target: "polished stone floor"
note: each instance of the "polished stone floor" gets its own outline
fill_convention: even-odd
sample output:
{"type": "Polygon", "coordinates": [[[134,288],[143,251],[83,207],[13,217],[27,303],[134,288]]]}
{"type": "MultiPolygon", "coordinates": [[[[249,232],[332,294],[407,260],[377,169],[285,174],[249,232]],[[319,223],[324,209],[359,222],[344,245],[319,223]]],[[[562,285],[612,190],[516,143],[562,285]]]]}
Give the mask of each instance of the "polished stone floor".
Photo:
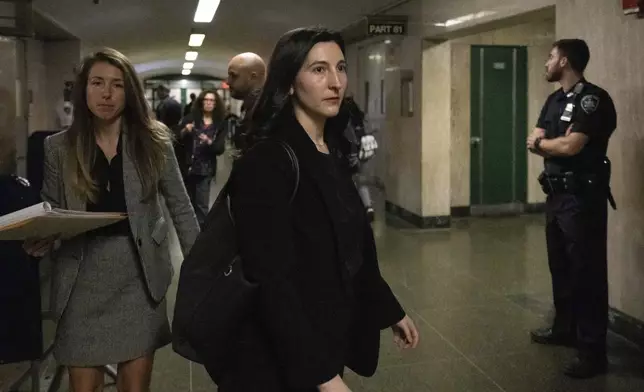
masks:
{"type": "MultiPolygon", "coordinates": [[[[561,374],[561,367],[575,352],[569,349],[538,346],[530,343],[528,331],[547,323],[551,300],[549,274],[546,263],[542,217],[538,215],[500,218],[471,218],[456,220],[451,229],[418,231],[393,218],[383,219],[384,214],[379,207],[380,215],[375,225],[382,272],[409,313],[417,322],[422,335],[420,347],[412,352],[400,352],[393,344],[390,331],[384,331],[379,370],[373,378],[362,379],[352,374],[347,375],[348,384],[354,392],[442,392],[463,391],[486,392],[629,392],[644,391],[644,358],[634,346],[617,336],[610,335],[610,371],[608,375],[585,381],[570,380],[561,374]]],[[[217,391],[201,366],[191,365],[166,348],[158,352],[152,386],[152,392],[217,391]]],[[[172,310],[175,284],[169,294],[169,305],[172,310]]],[[[178,264],[180,258],[175,245],[174,261],[178,264]]]]}

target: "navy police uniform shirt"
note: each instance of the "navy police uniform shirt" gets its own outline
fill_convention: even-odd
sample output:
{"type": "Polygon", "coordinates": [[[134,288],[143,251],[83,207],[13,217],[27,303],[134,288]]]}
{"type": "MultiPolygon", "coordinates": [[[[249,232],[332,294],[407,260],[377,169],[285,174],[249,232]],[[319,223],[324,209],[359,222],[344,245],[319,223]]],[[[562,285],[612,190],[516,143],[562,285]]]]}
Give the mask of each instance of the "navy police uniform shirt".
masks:
{"type": "Polygon", "coordinates": [[[567,131],[584,133],[588,136],[589,140],[580,153],[570,157],[544,157],[545,169],[547,174],[562,174],[567,172],[584,173],[593,173],[598,169],[606,155],[609,139],[616,127],[616,110],[611,97],[605,90],[583,79],[567,93],[561,88],[549,96],[542,109],[536,126],[546,130],[545,135],[547,139],[552,139],[565,136],[567,131]]]}

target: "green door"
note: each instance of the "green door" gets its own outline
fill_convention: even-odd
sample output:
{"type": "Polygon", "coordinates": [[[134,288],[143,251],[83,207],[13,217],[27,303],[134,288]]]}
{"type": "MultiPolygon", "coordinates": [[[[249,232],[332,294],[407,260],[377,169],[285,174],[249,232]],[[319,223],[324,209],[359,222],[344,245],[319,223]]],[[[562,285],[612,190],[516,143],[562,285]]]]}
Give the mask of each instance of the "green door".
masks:
{"type": "Polygon", "coordinates": [[[527,157],[525,145],[527,130],[527,51],[525,47],[489,46],[472,46],[471,55],[471,205],[493,205],[517,203],[524,203],[527,198],[527,157]]]}

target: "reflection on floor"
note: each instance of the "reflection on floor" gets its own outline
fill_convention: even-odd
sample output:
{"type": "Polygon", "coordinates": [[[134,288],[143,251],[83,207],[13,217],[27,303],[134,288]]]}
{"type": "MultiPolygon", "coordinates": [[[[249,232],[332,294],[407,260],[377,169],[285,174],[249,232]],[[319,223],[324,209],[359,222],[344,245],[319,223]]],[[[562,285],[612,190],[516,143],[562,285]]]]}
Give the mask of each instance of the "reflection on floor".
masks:
{"type": "MultiPolygon", "coordinates": [[[[463,391],[554,392],[644,391],[644,365],[641,354],[631,344],[616,336],[610,336],[610,353],[611,369],[608,375],[585,381],[573,381],[562,375],[561,367],[574,353],[571,349],[536,346],[529,342],[528,330],[546,324],[550,306],[550,281],[545,252],[543,218],[538,215],[511,218],[474,218],[457,220],[449,231],[420,231],[407,228],[404,223],[391,218],[386,223],[381,219],[375,223],[381,266],[384,275],[410,314],[416,319],[422,333],[421,346],[414,352],[400,352],[394,347],[390,331],[384,331],[379,371],[372,379],[362,379],[350,373],[347,377],[348,383],[354,392],[434,391],[439,392],[463,391]]],[[[152,387],[153,392],[213,391],[217,390],[199,365],[191,366],[167,347],[157,354],[152,387]]],[[[169,293],[169,305],[172,310],[176,281],[169,293]]],[[[177,267],[181,257],[175,244],[173,257],[177,267]]]]}

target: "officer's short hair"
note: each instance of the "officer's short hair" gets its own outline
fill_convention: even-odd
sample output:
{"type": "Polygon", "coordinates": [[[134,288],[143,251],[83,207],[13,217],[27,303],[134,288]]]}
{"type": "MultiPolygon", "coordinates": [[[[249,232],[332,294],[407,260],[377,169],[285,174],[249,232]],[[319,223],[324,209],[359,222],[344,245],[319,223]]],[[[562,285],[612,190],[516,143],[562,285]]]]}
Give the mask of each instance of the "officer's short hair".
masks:
{"type": "Polygon", "coordinates": [[[557,48],[562,56],[567,58],[570,65],[573,70],[579,73],[584,73],[590,58],[590,53],[589,48],[585,41],[581,39],[562,39],[554,43],[553,46],[557,48]]]}

